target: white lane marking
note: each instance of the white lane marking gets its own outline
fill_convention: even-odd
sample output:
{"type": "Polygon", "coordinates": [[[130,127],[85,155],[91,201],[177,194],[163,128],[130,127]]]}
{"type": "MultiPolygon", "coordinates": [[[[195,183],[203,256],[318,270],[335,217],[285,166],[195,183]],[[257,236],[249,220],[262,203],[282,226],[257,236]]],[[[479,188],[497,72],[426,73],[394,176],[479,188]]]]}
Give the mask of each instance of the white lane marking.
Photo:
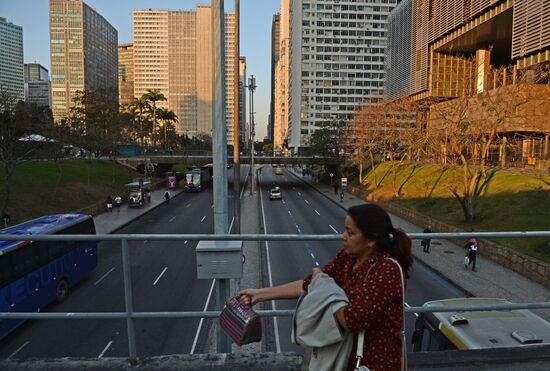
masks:
{"type": "Polygon", "coordinates": [[[168,221],[171,222],[177,217],[175,216],[173,217],[168,221]]]}
{"type": "Polygon", "coordinates": [[[214,207],[213,203],[211,206],[211,209],[215,208],[214,207]]]}
{"type": "Polygon", "coordinates": [[[109,275],[113,270],[114,272],[115,267],[112,268],[107,272],[99,279],[94,283],[94,287],[96,285],[109,275]]]}
{"type": "MultiPolygon", "coordinates": [[[[265,240],[268,273],[269,281],[269,286],[273,288],[273,282],[271,268],[269,248],[269,243],[265,240]]],[[[279,334],[278,324],[277,317],[273,317],[274,327],[276,346],[276,352],[279,353],[281,352],[279,334]]],[[[267,234],[267,227],[266,223],[263,202],[263,198],[260,196],[262,214],[264,229],[264,234],[267,234]]],[[[272,310],[276,310],[276,305],[274,300],[271,301],[272,306],[272,310]]],[[[261,184],[259,184],[258,187],[261,188],[261,184]]],[[[260,192],[261,195],[261,189],[260,192]]],[[[290,215],[290,210],[289,213],[290,215]]]]}
{"type": "Polygon", "coordinates": [[[236,217],[233,217],[230,224],[228,233],[231,233],[232,228],[235,218],[236,217]]]}
{"type": "Polygon", "coordinates": [[[99,355],[98,358],[102,358],[105,353],[109,348],[112,345],[113,341],[109,341],[109,342],[103,350],[99,355]]]}
{"type": "Polygon", "coordinates": [[[185,240],[184,244],[187,244],[188,242],[188,240],[185,240]]]}
{"type": "Polygon", "coordinates": [[[22,345],[14,352],[7,358],[9,359],[13,357],[26,346],[29,344],[29,341],[26,342],[22,345]]]}
{"type": "Polygon", "coordinates": [[[143,243],[144,244],[148,243],[148,240],[144,240],[143,243]]]}
{"type": "Polygon", "coordinates": [[[334,232],[338,234],[339,233],[333,226],[329,224],[329,226],[334,232]]]}
{"type": "Polygon", "coordinates": [[[298,192],[298,195],[301,196],[301,194],[302,193],[298,192]]]}
{"type": "Polygon", "coordinates": [[[191,204],[190,203],[186,205],[185,208],[191,207],[190,206],[191,204]]]}
{"type": "Polygon", "coordinates": [[[154,282],[153,285],[153,286],[157,284],[157,283],[167,270],[167,268],[166,266],[154,282]]]}
{"type": "Polygon", "coordinates": [[[201,223],[205,220],[206,216],[203,216],[202,220],[201,218],[201,223]]]}
{"type": "Polygon", "coordinates": [[[305,198],[305,202],[309,205],[309,201],[306,199],[305,198]]]}
{"type": "Polygon", "coordinates": [[[321,214],[315,209],[314,208],[315,213],[317,213],[320,217],[321,214]]]}
{"type": "MultiPolygon", "coordinates": [[[[189,354],[193,354],[195,350],[200,332],[204,319],[205,318],[201,318],[199,322],[199,323],[193,343],[189,354]]],[[[206,311],[216,282],[216,279],[213,279],[212,282],[210,289],[203,311],[204,312],[206,311]]]]}

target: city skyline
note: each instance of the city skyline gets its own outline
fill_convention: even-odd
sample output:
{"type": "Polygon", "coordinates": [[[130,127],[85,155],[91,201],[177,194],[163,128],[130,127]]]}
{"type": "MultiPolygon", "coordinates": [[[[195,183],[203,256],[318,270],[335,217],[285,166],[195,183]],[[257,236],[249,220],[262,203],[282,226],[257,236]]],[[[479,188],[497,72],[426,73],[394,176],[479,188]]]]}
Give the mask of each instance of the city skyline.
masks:
{"type": "MultiPolygon", "coordinates": [[[[257,87],[254,98],[255,106],[256,140],[262,140],[267,134],[267,125],[270,101],[271,23],[273,15],[279,11],[280,0],[259,1],[251,0],[240,0],[241,20],[240,55],[247,58],[247,73],[249,77],[252,73],[256,78],[257,87]]],[[[0,17],[6,17],[8,21],[23,27],[24,63],[30,63],[38,62],[51,71],[50,60],[49,39],[48,0],[24,0],[16,2],[1,2],[0,7],[0,17]]],[[[133,42],[132,37],[132,11],[147,9],[180,10],[193,10],[197,4],[210,4],[210,1],[189,0],[185,1],[167,0],[154,1],[150,0],[120,0],[115,3],[104,0],[84,0],[84,2],[105,17],[118,31],[118,44],[133,42]]],[[[225,0],[225,11],[234,11],[234,0],[225,0]]]]}

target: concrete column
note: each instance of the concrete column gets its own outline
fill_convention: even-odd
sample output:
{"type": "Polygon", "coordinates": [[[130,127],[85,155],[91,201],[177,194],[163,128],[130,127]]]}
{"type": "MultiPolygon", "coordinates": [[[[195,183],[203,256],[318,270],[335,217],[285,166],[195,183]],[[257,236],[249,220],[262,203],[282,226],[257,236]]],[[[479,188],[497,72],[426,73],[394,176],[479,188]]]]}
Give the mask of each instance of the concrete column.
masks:
{"type": "Polygon", "coordinates": [[[481,49],[476,51],[476,92],[481,93],[488,90],[488,77],[490,72],[491,52],[487,50],[481,49]]]}

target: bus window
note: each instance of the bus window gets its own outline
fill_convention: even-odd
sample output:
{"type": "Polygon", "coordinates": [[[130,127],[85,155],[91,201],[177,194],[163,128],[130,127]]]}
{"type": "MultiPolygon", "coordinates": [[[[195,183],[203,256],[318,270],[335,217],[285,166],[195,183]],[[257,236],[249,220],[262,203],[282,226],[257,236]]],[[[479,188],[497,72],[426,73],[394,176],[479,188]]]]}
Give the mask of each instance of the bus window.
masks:
{"type": "Polygon", "coordinates": [[[14,278],[12,266],[8,255],[0,255],[0,288],[5,286],[11,282],[14,278]]]}
{"type": "Polygon", "coordinates": [[[12,255],[12,262],[14,269],[15,278],[18,279],[35,270],[39,267],[39,259],[38,254],[35,253],[35,244],[30,244],[19,248],[14,251],[12,255]]]}

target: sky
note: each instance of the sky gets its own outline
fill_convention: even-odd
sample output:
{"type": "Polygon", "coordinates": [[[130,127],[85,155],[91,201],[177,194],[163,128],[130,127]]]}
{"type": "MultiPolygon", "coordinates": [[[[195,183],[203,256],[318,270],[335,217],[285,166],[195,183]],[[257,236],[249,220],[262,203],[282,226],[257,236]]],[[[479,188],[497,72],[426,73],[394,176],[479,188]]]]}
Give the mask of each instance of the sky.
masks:
{"type": "MultiPolygon", "coordinates": [[[[262,139],[266,136],[270,102],[271,25],[273,15],[279,11],[280,0],[240,0],[241,23],[240,48],[240,55],[246,57],[247,63],[247,76],[255,75],[257,88],[254,95],[254,105],[256,128],[256,139],[262,139]]],[[[0,17],[5,17],[7,21],[23,27],[24,63],[38,62],[50,71],[48,0],[0,0],[0,17]]],[[[210,0],[85,0],[85,3],[92,7],[111,23],[118,31],[118,43],[125,43],[132,42],[132,11],[142,9],[183,10],[195,10],[197,4],[209,4],[210,0]]],[[[234,11],[234,0],[224,0],[225,11],[234,11]]]]}

